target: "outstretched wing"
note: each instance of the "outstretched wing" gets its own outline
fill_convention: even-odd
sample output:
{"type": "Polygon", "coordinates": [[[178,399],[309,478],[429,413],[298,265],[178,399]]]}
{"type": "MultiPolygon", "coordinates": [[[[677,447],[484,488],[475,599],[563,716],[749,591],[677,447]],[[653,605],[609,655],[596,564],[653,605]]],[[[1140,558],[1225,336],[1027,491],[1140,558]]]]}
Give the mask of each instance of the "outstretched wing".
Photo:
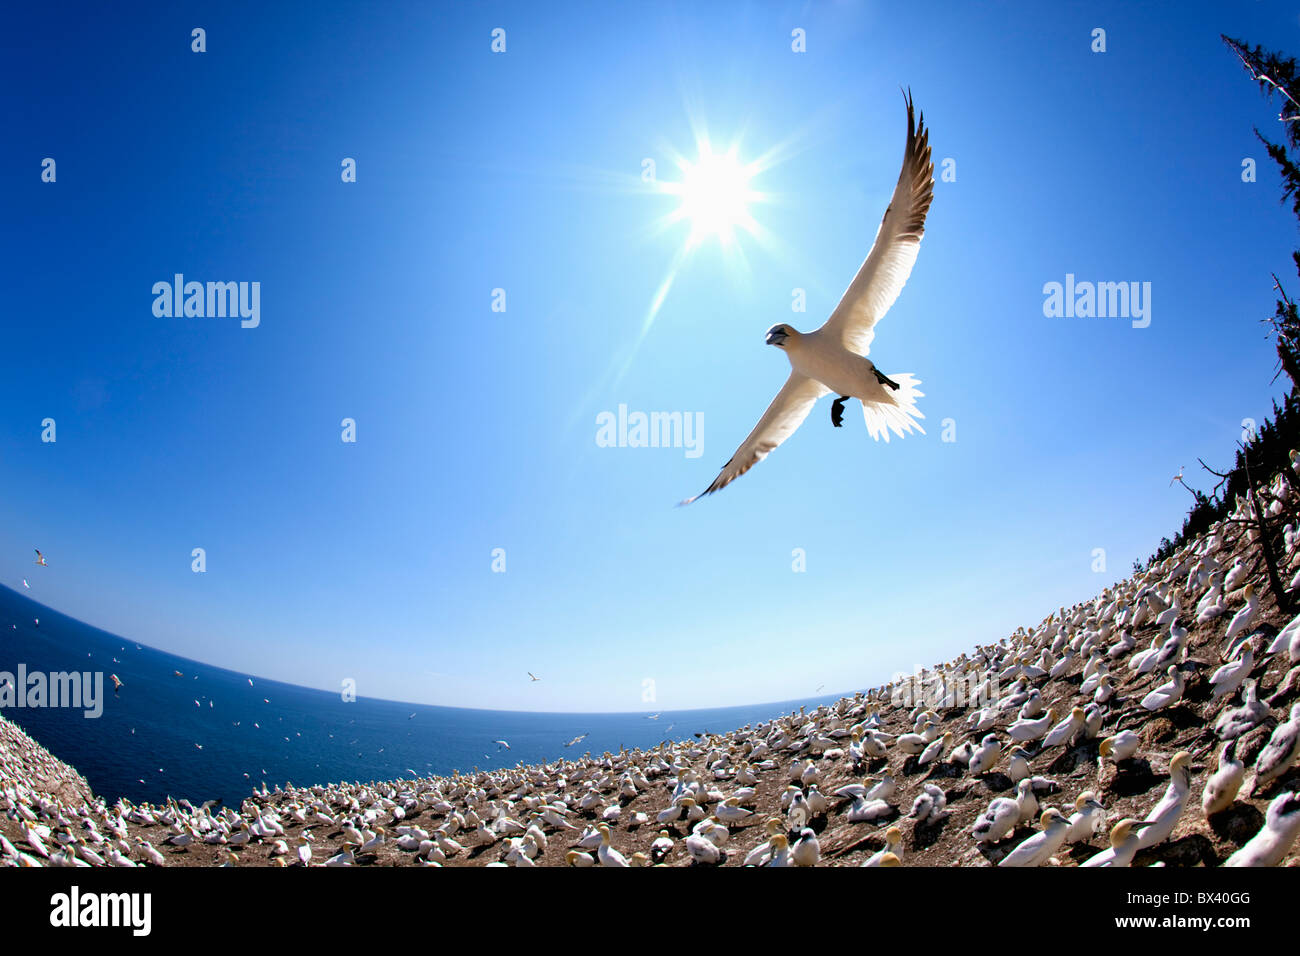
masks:
{"type": "Polygon", "coordinates": [[[680,503],[685,505],[721,489],[745,473],[793,434],[808,415],[815,401],[830,391],[819,382],[793,371],[786,383],[771,403],[758,423],[711,484],[704,492],[680,503]]]}
{"type": "Polygon", "coordinates": [[[836,308],[821,330],[836,333],[845,348],[866,356],[874,336],[874,327],[897,299],[913,268],[924,231],[925,219],[933,197],[933,163],[923,116],[916,122],[910,93],[906,95],[908,133],[901,173],[892,198],[869,254],[836,308]]]}

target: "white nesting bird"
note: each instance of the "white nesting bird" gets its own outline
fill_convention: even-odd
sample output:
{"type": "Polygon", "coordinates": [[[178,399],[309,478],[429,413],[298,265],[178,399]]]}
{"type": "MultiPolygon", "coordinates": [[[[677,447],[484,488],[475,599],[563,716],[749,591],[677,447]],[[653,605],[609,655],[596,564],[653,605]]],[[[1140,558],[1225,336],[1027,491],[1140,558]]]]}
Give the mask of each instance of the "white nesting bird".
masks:
{"type": "Polygon", "coordinates": [[[1285,651],[1292,663],[1300,662],[1300,615],[1298,615],[1279,632],[1267,649],[1266,654],[1277,654],[1285,651]]]}
{"type": "Polygon", "coordinates": [[[1237,740],[1233,739],[1224,745],[1221,751],[1218,769],[1207,781],[1202,796],[1202,808],[1207,818],[1228,808],[1234,801],[1244,780],[1245,770],[1243,762],[1236,757],[1235,752],[1237,740]]]}
{"type": "Polygon", "coordinates": [[[1053,727],[1043,740],[1042,746],[1045,748],[1058,746],[1063,744],[1068,745],[1079,732],[1085,727],[1085,709],[1075,706],[1068,717],[1053,727]]]}
{"type": "Polygon", "coordinates": [[[1152,824],[1146,821],[1139,821],[1130,818],[1119,821],[1112,829],[1110,835],[1111,848],[1091,857],[1079,866],[1088,868],[1099,867],[1128,867],[1139,848],[1140,835],[1144,829],[1149,828],[1152,824]]]}
{"type": "Polygon", "coordinates": [[[1274,799],[1267,808],[1264,825],[1256,835],[1225,861],[1224,866],[1235,867],[1256,867],[1277,866],[1284,858],[1300,833],[1300,795],[1295,792],[1286,792],[1274,799]]]}
{"type": "Polygon", "coordinates": [[[610,842],[611,834],[610,828],[602,823],[598,828],[600,835],[600,844],[597,851],[597,858],[600,864],[605,867],[625,868],[629,866],[625,858],[616,850],[612,847],[610,842]]]}
{"type": "Polygon", "coordinates": [[[987,808],[976,820],[971,829],[972,835],[977,843],[997,843],[1011,834],[1020,821],[1020,806],[1016,800],[1003,797],[992,800],[987,808]]]}
{"type": "Polygon", "coordinates": [[[1259,792],[1272,781],[1287,771],[1300,755],[1300,702],[1292,705],[1289,719],[1275,727],[1271,737],[1258,756],[1255,767],[1255,774],[1250,793],[1253,795],[1259,792]]]}
{"type": "Polygon", "coordinates": [[[726,859],[725,852],[703,834],[693,833],[685,839],[685,845],[692,862],[698,865],[719,865],[726,859]]]}
{"type": "Polygon", "coordinates": [[[1179,751],[1172,759],[1170,767],[1170,782],[1165,793],[1145,820],[1152,825],[1142,830],[1138,840],[1138,848],[1148,848],[1161,843],[1170,836],[1185,807],[1190,793],[1191,757],[1187,751],[1179,751]]]}
{"type": "Polygon", "coordinates": [[[945,792],[939,787],[931,783],[926,783],[915,799],[908,816],[915,819],[918,824],[937,821],[946,815],[945,811],[947,800],[945,792]]]}
{"type": "Polygon", "coordinates": [[[1150,711],[1156,711],[1175,704],[1180,700],[1185,689],[1185,684],[1177,665],[1171,665],[1168,669],[1170,680],[1151,691],[1141,700],[1141,706],[1150,711]]]}
{"type": "Polygon", "coordinates": [[[1247,604],[1236,613],[1224,634],[1225,641],[1231,641],[1238,635],[1246,632],[1256,619],[1259,609],[1259,599],[1252,585],[1247,585],[1245,592],[1247,604]]]}
{"type": "Polygon", "coordinates": [[[971,756],[969,764],[969,770],[972,776],[977,776],[991,770],[996,763],[1001,752],[1000,742],[994,734],[988,734],[983,739],[980,745],[971,756]]]}
{"type": "Polygon", "coordinates": [[[1044,716],[1035,720],[1020,719],[1007,728],[1007,733],[1013,740],[1023,742],[1033,742],[1043,737],[1057,720],[1057,709],[1052,706],[1044,716]]]}
{"type": "Polygon", "coordinates": [[[1268,705],[1258,700],[1257,682],[1253,680],[1245,680],[1243,686],[1243,702],[1239,707],[1227,709],[1221,714],[1215,725],[1216,732],[1222,740],[1237,738],[1259,724],[1271,713],[1268,705]]]}
{"type": "Polygon", "coordinates": [[[1247,643],[1233,660],[1217,669],[1210,678],[1212,689],[1211,700],[1216,700],[1223,696],[1233,694],[1250,673],[1254,664],[1253,650],[1247,643]]]}
{"type": "Polygon", "coordinates": [[[1080,793],[1075,802],[1075,811],[1069,819],[1069,827],[1064,843],[1071,844],[1089,840],[1105,827],[1107,817],[1104,807],[1097,798],[1095,792],[1091,790],[1080,793]]]}
{"type": "Polygon", "coordinates": [[[1041,865],[1059,849],[1065,838],[1070,826],[1069,822],[1059,810],[1053,808],[1044,811],[1040,819],[1041,830],[1021,843],[998,863],[998,867],[1036,867],[1041,865]]]}
{"type": "Polygon", "coordinates": [[[704,492],[683,501],[683,505],[720,490],[745,473],[791,436],[804,421],[819,398],[832,393],[838,396],[831,408],[832,425],[840,427],[845,401],[857,397],[862,403],[866,427],[873,438],[889,440],[891,430],[900,437],[913,429],[924,432],[917,420],[924,417],[916,407],[919,381],[910,374],[884,375],[866,355],[874,337],[874,327],[896,301],[915,264],[933,194],[933,163],[923,116],[917,121],[909,94],[907,98],[908,132],[900,177],[869,254],[829,319],[818,330],[802,334],[783,322],[768,330],[765,342],[785,350],[792,369],[789,378],[747,438],[704,492]]]}
{"type": "Polygon", "coordinates": [[[819,842],[814,831],[806,827],[801,830],[800,838],[791,849],[791,859],[797,867],[809,867],[817,865],[821,858],[819,842]]]}
{"type": "Polygon", "coordinates": [[[901,828],[892,825],[885,833],[885,846],[862,863],[862,867],[878,867],[884,865],[884,858],[889,855],[895,858],[895,864],[901,861],[903,853],[903,838],[901,828]]]}

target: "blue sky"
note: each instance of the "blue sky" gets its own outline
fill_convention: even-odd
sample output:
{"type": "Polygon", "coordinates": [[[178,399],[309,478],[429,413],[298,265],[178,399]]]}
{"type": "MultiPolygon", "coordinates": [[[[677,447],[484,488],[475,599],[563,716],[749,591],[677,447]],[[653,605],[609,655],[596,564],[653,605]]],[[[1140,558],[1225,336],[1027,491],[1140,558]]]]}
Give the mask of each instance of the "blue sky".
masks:
{"type": "Polygon", "coordinates": [[[1281,388],[1259,319],[1273,312],[1272,270],[1292,281],[1296,229],[1252,125],[1277,138],[1276,116],[1217,38],[1220,32],[1300,53],[1300,23],[1289,5],[957,4],[936,10],[889,4],[423,4],[159,5],[152,14],[51,4],[12,10],[1,62],[9,147],[0,154],[5,310],[0,376],[0,581],[98,627],[215,664],[329,690],[352,677],[361,695],[517,710],[665,710],[775,700],[866,686],[1002,636],[1107,586],[1180,526],[1189,495],[1168,482],[1181,465],[1228,462],[1244,417],[1263,418],[1281,388]],[[955,159],[956,182],[939,182],[916,269],[872,345],[879,367],[920,377],[928,436],[872,443],[855,406],[836,430],[825,399],[791,440],[724,492],[682,509],[673,504],[707,485],[786,378],[786,358],[762,342],[770,324],[820,325],[867,252],[897,176],[905,124],[899,87],[909,85],[931,128],[935,160],[955,159]],[[762,236],[705,242],[681,260],[688,223],[659,227],[677,200],[640,182],[643,158],[671,182],[674,152],[694,159],[697,129],[746,160],[777,156],[752,182],[762,236]],[[194,280],[261,282],[261,323],[153,316],[151,286],[180,272],[194,280]],[[1043,287],[1065,278],[1152,283],[1152,321],[1043,317],[1043,287]],[[618,408],[702,414],[703,450],[597,447],[596,415],[618,408]],[[648,308],[670,271],[676,278],[644,335],[648,308]],[[1242,158],[1258,160],[1258,183],[1241,182],[1242,158]],[[340,182],[342,158],[357,159],[357,183],[340,182]],[[42,158],[57,160],[57,183],[40,182],[42,158]],[[1107,29],[1107,52],[1090,52],[1092,28],[1107,29]],[[194,26],[207,30],[207,53],[190,52],[194,26]],[[806,289],[807,313],[791,313],[792,288],[806,289]],[[340,441],[342,418],[356,419],[357,442],[340,441]],[[42,419],[56,419],[57,443],[41,442],[42,419]],[[191,572],[192,548],[206,549],[207,572],[191,572]],[[806,30],[807,53],[791,52],[793,29],[806,30]],[[506,29],[506,53],[489,49],[495,27],[506,29]],[[505,548],[506,573],[492,572],[492,549],[505,548]],[[1107,572],[1093,572],[1093,548],[1105,548],[1107,572]]]}

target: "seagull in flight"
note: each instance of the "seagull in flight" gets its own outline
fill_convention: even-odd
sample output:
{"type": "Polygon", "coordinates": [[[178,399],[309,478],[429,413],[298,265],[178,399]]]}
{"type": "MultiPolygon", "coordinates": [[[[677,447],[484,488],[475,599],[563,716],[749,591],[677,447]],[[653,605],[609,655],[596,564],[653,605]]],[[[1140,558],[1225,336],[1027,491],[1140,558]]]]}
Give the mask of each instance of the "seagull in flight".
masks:
{"type": "Polygon", "coordinates": [[[571,747],[579,743],[589,735],[585,733],[584,734],[576,737],[572,739],[564,745],[566,748],[571,747]]]}
{"type": "Polygon", "coordinates": [[[914,428],[925,434],[917,419],[925,417],[915,406],[920,382],[910,374],[884,375],[867,356],[874,334],[874,327],[897,299],[914,266],[933,194],[933,163],[923,116],[916,117],[910,93],[906,94],[908,132],[900,177],[870,252],[829,319],[816,331],[801,333],[782,322],[767,330],[766,343],[785,350],[792,373],[761,419],[707,489],[680,503],[685,505],[722,489],[754,466],[794,433],[806,418],[817,400],[830,392],[838,396],[830,408],[832,425],[841,428],[845,402],[857,397],[862,403],[866,426],[873,439],[889,441],[891,430],[900,437],[914,428]]]}
{"type": "Polygon", "coordinates": [[[34,549],[37,557],[34,563],[38,565],[44,566],[48,566],[44,556],[39,549],[34,549]]]}
{"type": "Polygon", "coordinates": [[[498,752],[502,746],[507,750],[511,749],[510,745],[507,741],[503,740],[494,740],[493,742],[499,745],[498,748],[498,752]]]}
{"type": "Polygon", "coordinates": [[[527,672],[529,677],[531,681],[539,681],[540,679],[532,674],[531,672],[527,672]]]}

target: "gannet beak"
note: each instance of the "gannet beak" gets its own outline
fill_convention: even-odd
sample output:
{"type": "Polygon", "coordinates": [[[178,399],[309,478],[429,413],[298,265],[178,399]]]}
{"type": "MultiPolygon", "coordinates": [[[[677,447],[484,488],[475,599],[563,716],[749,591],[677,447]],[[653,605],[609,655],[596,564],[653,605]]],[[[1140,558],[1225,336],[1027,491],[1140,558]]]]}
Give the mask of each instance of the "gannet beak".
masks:
{"type": "Polygon", "coordinates": [[[783,333],[775,330],[768,333],[766,339],[766,344],[771,345],[779,345],[786,340],[787,336],[783,333]]]}

